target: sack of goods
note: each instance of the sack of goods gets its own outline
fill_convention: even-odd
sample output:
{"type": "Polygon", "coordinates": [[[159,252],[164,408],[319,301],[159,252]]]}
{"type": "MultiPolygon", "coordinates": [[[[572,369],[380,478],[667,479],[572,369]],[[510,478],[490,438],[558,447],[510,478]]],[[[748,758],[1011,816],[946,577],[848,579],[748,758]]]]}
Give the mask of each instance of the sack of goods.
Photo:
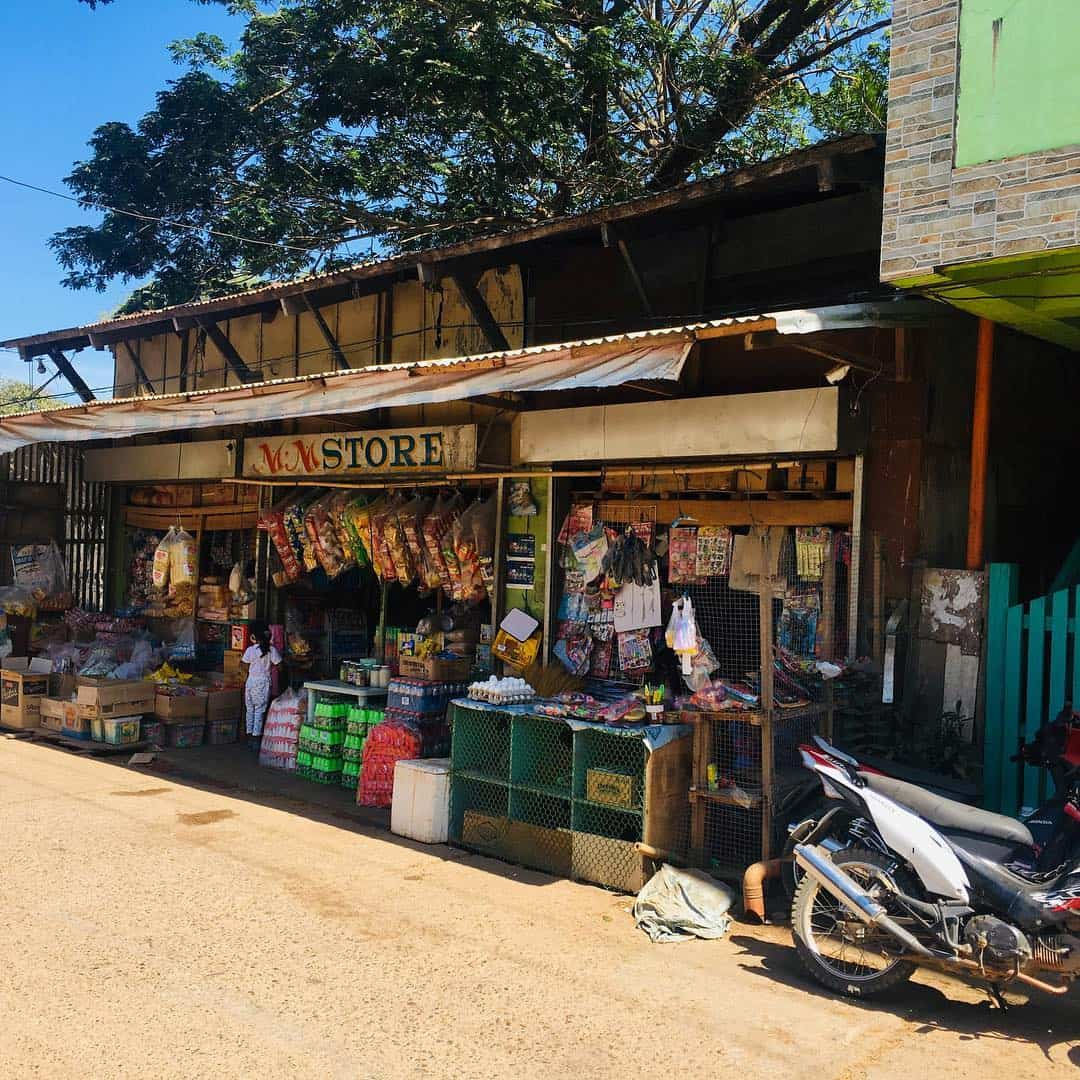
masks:
{"type": "Polygon", "coordinates": [[[272,702],[264,723],[259,760],[261,766],[291,771],[296,770],[299,735],[305,713],[305,696],[293,690],[288,690],[272,702]]]}
{"type": "Polygon", "coordinates": [[[423,737],[409,724],[388,720],[371,729],[365,742],[359,783],[357,791],[357,804],[362,806],[391,807],[393,795],[394,769],[397,761],[418,759],[421,755],[423,737]]]}

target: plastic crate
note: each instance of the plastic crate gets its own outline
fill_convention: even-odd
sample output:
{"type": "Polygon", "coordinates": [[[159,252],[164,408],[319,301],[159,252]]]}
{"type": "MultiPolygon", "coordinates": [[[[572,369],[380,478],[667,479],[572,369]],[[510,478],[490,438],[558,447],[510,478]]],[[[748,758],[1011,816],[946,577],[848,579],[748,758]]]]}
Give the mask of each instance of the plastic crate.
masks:
{"type": "Polygon", "coordinates": [[[171,723],[166,725],[167,739],[167,745],[171,748],[192,748],[202,745],[205,737],[205,720],[191,723],[171,723]]]}

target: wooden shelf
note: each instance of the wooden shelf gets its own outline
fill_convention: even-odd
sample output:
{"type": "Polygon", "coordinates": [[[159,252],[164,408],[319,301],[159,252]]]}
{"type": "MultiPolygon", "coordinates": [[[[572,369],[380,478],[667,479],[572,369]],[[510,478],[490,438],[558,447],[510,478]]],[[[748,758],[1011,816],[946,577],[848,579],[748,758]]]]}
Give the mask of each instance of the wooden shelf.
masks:
{"type": "Polygon", "coordinates": [[[162,531],[176,525],[178,520],[187,531],[197,534],[206,531],[220,531],[256,529],[258,521],[258,508],[252,505],[240,506],[171,508],[129,506],[125,508],[125,521],[129,526],[162,531]]]}

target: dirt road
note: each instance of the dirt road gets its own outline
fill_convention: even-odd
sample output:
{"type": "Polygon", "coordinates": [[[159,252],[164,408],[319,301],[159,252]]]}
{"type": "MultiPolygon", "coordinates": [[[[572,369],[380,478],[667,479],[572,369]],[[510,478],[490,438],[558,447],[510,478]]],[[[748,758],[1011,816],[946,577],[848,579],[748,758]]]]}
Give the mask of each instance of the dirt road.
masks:
{"type": "Polygon", "coordinates": [[[868,1080],[948,1075],[948,1080],[1072,1076],[1080,1065],[1080,995],[999,1013],[977,993],[943,981],[925,980],[872,1008],[819,995],[803,979],[785,933],[740,925],[722,942],[654,946],[632,926],[625,898],[441,848],[427,849],[394,838],[18,741],[0,739],[0,1074],[4,1077],[547,1077],[725,1076],[868,1080]]]}

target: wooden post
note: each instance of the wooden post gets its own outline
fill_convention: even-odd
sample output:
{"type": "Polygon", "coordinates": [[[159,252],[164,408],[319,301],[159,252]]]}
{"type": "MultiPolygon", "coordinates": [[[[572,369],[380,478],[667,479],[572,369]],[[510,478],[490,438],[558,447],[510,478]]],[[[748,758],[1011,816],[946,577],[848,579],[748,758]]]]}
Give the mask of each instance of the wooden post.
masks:
{"type": "Polygon", "coordinates": [[[984,561],[986,489],[988,464],[990,415],[994,336],[994,324],[986,319],[980,319],[978,329],[977,358],[972,419],[971,462],[967,556],[967,570],[982,570],[984,561]]]}
{"type": "Polygon", "coordinates": [[[762,562],[764,572],[759,580],[759,622],[761,741],[761,782],[762,786],[761,859],[766,860],[771,858],[774,793],[774,728],[773,719],[774,697],[774,646],[773,601],[777,583],[772,574],[772,531],[766,528],[763,539],[762,562]]]}
{"type": "Polygon", "coordinates": [[[828,541],[825,546],[824,559],[822,570],[822,593],[821,610],[819,616],[816,654],[819,659],[832,660],[834,656],[836,589],[835,546],[835,533],[830,529],[828,541]]]}

